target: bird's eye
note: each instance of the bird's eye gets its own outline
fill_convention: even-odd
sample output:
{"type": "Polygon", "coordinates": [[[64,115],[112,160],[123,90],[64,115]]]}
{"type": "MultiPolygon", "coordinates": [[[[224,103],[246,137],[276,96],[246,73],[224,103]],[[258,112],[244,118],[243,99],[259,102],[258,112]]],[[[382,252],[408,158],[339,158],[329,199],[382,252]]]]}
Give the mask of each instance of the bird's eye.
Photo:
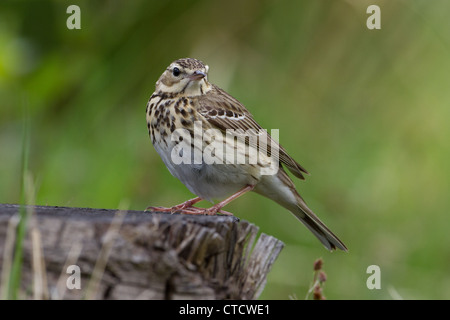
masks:
{"type": "Polygon", "coordinates": [[[172,72],[175,77],[178,77],[180,75],[181,71],[180,72],[179,68],[175,67],[172,72]]]}

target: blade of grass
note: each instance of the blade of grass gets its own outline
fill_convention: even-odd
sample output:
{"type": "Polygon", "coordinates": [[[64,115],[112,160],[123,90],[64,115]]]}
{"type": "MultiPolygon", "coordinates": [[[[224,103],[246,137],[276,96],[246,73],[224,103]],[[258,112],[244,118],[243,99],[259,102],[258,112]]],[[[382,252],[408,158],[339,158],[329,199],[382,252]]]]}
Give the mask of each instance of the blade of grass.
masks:
{"type": "Polygon", "coordinates": [[[26,107],[25,109],[22,143],[21,160],[21,190],[20,201],[21,205],[19,211],[19,220],[16,232],[16,241],[14,255],[10,275],[8,289],[8,299],[18,299],[18,294],[20,289],[21,269],[23,261],[23,243],[25,238],[27,225],[28,213],[25,206],[26,202],[26,178],[28,169],[29,149],[29,116],[26,107]]]}
{"type": "Polygon", "coordinates": [[[34,213],[35,197],[35,187],[31,173],[28,170],[25,177],[26,181],[25,186],[26,190],[26,194],[25,194],[27,206],[27,215],[30,223],[32,250],[33,287],[33,298],[36,300],[48,299],[49,297],[48,291],[44,256],[42,248],[41,233],[38,227],[38,223],[34,213]]]}
{"type": "Polygon", "coordinates": [[[42,249],[41,233],[37,227],[32,227],[31,234],[33,249],[32,251],[33,255],[33,296],[34,300],[41,300],[49,298],[45,265],[45,262],[42,249]]]}

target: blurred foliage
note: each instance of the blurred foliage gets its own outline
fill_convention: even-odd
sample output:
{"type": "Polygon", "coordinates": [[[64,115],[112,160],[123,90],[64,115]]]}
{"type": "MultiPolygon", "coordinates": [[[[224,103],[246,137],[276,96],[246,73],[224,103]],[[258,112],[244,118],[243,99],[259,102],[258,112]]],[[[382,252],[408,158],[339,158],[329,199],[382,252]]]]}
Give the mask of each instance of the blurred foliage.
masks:
{"type": "Polygon", "coordinates": [[[170,62],[181,57],[196,57],[210,65],[209,79],[242,101],[265,128],[280,128],[280,140],[289,152],[313,174],[304,182],[296,181],[298,188],[310,206],[349,247],[350,253],[328,253],[312,235],[285,210],[274,203],[255,194],[245,196],[229,205],[227,209],[259,226],[261,231],[273,235],[287,244],[274,266],[261,298],[272,299],[304,298],[310,284],[312,262],[320,257],[324,258],[328,277],[324,291],[328,299],[391,299],[398,295],[407,299],[450,299],[450,241],[448,234],[450,223],[450,124],[450,25],[448,19],[450,4],[447,0],[369,1],[354,0],[260,1],[70,1],[1,1],[0,8],[0,203],[18,203],[20,196],[20,155],[24,117],[28,112],[31,122],[30,167],[37,184],[37,204],[105,208],[116,208],[123,199],[131,202],[130,209],[142,210],[150,205],[173,205],[193,196],[168,172],[151,145],[146,129],[145,106],[157,79],[170,62]],[[373,263],[381,267],[382,290],[368,290],[366,268],[373,263]],[[381,6],[381,30],[368,30],[366,9],[371,3],[381,6]],[[67,30],[68,4],[78,4],[81,9],[81,30],[67,30]]]}

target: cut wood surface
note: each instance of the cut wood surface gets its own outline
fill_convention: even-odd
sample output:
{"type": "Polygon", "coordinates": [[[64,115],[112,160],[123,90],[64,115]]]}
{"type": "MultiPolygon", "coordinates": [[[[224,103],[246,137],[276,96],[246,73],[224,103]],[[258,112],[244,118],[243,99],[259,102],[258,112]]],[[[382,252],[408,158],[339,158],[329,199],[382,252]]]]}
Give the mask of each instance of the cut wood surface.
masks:
{"type": "MultiPolygon", "coordinates": [[[[38,206],[26,206],[29,216],[23,256],[21,298],[80,299],[256,299],[261,294],[271,267],[284,245],[281,241],[262,233],[258,237],[258,227],[248,222],[227,216],[198,216],[137,211],[123,211],[99,209],[38,206]],[[80,271],[80,289],[73,288],[77,273],[73,266],[80,271]]],[[[7,266],[12,254],[11,245],[15,233],[11,232],[18,221],[19,205],[0,204],[0,268],[7,266]]]]}

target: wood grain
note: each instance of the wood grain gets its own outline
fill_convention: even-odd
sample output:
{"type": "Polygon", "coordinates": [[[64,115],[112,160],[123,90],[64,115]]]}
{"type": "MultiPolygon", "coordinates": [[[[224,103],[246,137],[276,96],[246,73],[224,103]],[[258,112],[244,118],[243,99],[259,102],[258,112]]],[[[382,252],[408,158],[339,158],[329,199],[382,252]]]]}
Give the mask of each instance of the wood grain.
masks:
{"type": "MultiPolygon", "coordinates": [[[[226,216],[196,216],[137,211],[119,212],[115,210],[40,206],[29,207],[28,231],[24,246],[24,257],[22,269],[22,298],[36,297],[35,284],[44,283],[46,288],[36,288],[41,292],[49,292],[41,298],[62,299],[257,299],[265,286],[268,272],[284,245],[281,241],[265,234],[258,235],[258,227],[246,221],[226,216]],[[71,273],[66,273],[68,265],[78,265],[81,271],[81,289],[67,289],[66,282],[71,273]],[[36,282],[36,274],[42,276],[42,270],[36,273],[36,261],[33,266],[33,249],[35,255],[40,252],[45,277],[36,282]],[[36,245],[40,246],[41,250],[36,250],[36,245]],[[31,237],[33,233],[39,235],[31,237]]],[[[17,218],[19,205],[0,204],[0,267],[4,265],[6,236],[11,219],[17,218]]]]}

